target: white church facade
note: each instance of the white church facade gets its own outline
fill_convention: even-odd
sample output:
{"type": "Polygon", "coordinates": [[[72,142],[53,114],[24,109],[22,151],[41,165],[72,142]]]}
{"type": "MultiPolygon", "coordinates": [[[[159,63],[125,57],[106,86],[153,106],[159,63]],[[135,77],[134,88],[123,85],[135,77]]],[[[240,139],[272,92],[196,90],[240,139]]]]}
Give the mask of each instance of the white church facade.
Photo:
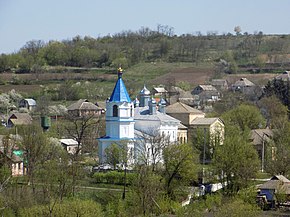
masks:
{"type": "MultiPolygon", "coordinates": [[[[179,141],[178,134],[179,136],[178,130],[180,126],[184,127],[180,121],[166,114],[165,111],[166,102],[162,98],[157,104],[155,99],[150,97],[150,91],[145,86],[139,93],[139,99],[131,100],[122,79],[122,69],[118,68],[118,79],[110,98],[106,103],[106,135],[98,139],[99,143],[99,159],[100,163],[106,163],[105,151],[112,143],[119,144],[126,141],[129,156],[128,160],[129,164],[136,162],[138,158],[142,155],[142,150],[148,152],[150,158],[152,158],[153,152],[158,148],[152,146],[160,146],[161,144],[169,144],[179,141]],[[145,137],[150,138],[148,143],[145,137]],[[156,142],[152,142],[155,138],[156,142]]],[[[161,157],[162,153],[159,153],[158,160],[162,161],[161,157]]],[[[148,159],[147,160],[152,161],[152,159],[148,159]]]]}

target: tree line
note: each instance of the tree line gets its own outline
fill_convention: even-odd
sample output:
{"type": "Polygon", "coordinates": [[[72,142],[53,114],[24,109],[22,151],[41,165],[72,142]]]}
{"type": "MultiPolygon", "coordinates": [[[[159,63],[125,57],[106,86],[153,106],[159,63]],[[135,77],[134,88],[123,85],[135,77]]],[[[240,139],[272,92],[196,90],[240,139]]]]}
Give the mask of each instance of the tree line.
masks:
{"type": "MultiPolygon", "coordinates": [[[[40,40],[33,40],[26,43],[18,52],[9,54],[1,54],[0,59],[0,72],[9,71],[15,71],[19,73],[33,72],[38,73],[44,70],[46,66],[96,67],[114,66],[115,67],[119,64],[128,67],[140,62],[152,62],[156,61],[179,62],[192,62],[198,64],[202,62],[211,62],[223,59],[229,64],[235,66],[235,64],[254,64],[260,68],[267,61],[282,63],[287,60],[286,55],[289,51],[289,43],[290,37],[286,35],[267,36],[260,32],[256,32],[253,34],[246,33],[242,34],[236,31],[236,36],[231,33],[220,35],[214,32],[208,32],[207,35],[203,35],[199,32],[192,34],[174,35],[174,28],[164,25],[158,25],[156,31],[146,27],[143,27],[137,31],[125,31],[111,35],[95,38],[87,36],[83,37],[79,36],[70,39],[59,41],[50,41],[46,43],[40,40]]],[[[227,72],[232,73],[236,72],[235,67],[231,67],[227,72]]]]}

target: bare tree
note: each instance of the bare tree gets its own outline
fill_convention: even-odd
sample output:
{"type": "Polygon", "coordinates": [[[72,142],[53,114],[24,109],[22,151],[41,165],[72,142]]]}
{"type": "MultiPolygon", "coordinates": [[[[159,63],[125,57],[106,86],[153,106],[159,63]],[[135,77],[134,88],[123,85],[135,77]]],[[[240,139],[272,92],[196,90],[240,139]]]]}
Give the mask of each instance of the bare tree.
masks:
{"type": "Polygon", "coordinates": [[[66,122],[64,127],[68,137],[77,141],[77,146],[74,153],[70,156],[71,158],[71,173],[72,177],[73,195],[74,193],[78,175],[79,177],[80,171],[80,163],[82,155],[81,154],[85,147],[87,148],[91,145],[94,145],[92,144],[84,144],[84,141],[87,141],[90,136],[95,136],[95,140],[98,136],[101,120],[100,116],[98,116],[91,114],[79,116],[75,116],[68,113],[67,118],[68,122],[67,123],[66,122]]]}
{"type": "Polygon", "coordinates": [[[163,149],[169,145],[169,138],[163,134],[161,134],[159,130],[155,128],[151,128],[145,132],[141,132],[138,136],[136,140],[137,154],[137,161],[142,164],[152,167],[152,171],[155,171],[158,164],[162,162],[162,155],[163,149]]]}

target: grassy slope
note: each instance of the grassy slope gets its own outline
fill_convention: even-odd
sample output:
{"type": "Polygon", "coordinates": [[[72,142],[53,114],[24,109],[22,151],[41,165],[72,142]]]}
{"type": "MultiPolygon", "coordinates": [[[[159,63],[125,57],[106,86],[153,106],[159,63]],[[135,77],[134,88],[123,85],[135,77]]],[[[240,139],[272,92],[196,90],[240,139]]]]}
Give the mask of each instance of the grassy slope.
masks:
{"type": "MultiPolygon", "coordinates": [[[[123,79],[131,96],[135,96],[142,88],[145,83],[148,88],[151,89],[153,85],[164,84],[170,82],[177,83],[181,81],[186,82],[193,86],[200,84],[208,83],[213,76],[214,68],[212,64],[208,64],[196,65],[192,63],[175,63],[155,62],[153,63],[141,63],[129,68],[124,71],[123,79]]],[[[13,85],[9,82],[16,76],[12,74],[0,74],[0,80],[6,84],[4,85],[0,85],[0,92],[6,92],[13,89],[21,93],[25,96],[33,95],[41,90],[41,85],[54,87],[58,84],[62,84],[67,81],[72,80],[73,83],[79,82],[90,81],[97,89],[102,88],[104,92],[108,92],[112,91],[114,85],[117,77],[116,73],[116,69],[90,69],[88,70],[81,70],[81,73],[66,72],[59,70],[59,72],[38,74],[22,74],[16,75],[22,83],[18,85],[13,85]],[[24,80],[26,84],[24,86],[23,82],[24,80]]],[[[265,84],[270,79],[274,77],[274,74],[240,74],[236,75],[227,75],[223,77],[231,83],[242,77],[246,77],[255,83],[260,84],[265,84]]]]}

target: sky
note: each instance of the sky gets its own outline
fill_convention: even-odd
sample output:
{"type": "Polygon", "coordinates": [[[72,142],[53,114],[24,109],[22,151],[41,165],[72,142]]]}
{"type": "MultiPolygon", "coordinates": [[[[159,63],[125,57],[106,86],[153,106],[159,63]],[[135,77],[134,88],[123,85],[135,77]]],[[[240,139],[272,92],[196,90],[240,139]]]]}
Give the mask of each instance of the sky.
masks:
{"type": "Polygon", "coordinates": [[[178,35],[190,33],[194,34],[199,31],[203,34],[214,31],[219,34],[228,33],[234,33],[234,26],[240,26],[242,31],[250,33],[261,31],[265,34],[290,34],[290,0],[101,0],[0,0],[0,53],[9,53],[16,52],[29,41],[34,40],[42,40],[47,43],[50,40],[63,40],[70,39],[78,35],[83,36],[100,37],[121,32],[125,30],[137,31],[142,27],[148,27],[153,30],[156,30],[158,24],[167,25],[174,28],[174,33],[178,35]]]}

